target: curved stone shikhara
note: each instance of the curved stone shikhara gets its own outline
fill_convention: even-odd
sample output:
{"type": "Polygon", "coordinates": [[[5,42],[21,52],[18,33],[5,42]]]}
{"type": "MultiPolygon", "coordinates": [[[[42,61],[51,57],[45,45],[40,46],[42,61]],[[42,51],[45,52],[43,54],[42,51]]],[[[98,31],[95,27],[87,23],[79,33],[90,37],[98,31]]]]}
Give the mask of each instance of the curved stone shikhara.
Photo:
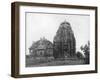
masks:
{"type": "Polygon", "coordinates": [[[64,21],[64,22],[61,23],[58,30],[57,31],[53,41],[53,52],[54,58],[65,58],[68,57],[66,58],[75,57],[76,47],[76,42],[73,31],[72,32],[71,26],[69,22],[64,21]]]}

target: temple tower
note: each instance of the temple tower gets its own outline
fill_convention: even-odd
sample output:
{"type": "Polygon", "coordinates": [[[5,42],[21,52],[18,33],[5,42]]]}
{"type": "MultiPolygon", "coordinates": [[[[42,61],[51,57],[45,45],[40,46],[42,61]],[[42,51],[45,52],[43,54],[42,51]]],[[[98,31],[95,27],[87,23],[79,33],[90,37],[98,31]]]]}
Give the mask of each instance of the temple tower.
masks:
{"type": "Polygon", "coordinates": [[[74,36],[74,32],[72,31],[70,23],[66,21],[65,21],[61,23],[58,30],[57,31],[53,41],[53,54],[55,58],[60,58],[73,57],[75,56],[76,48],[76,41],[74,36]]]}

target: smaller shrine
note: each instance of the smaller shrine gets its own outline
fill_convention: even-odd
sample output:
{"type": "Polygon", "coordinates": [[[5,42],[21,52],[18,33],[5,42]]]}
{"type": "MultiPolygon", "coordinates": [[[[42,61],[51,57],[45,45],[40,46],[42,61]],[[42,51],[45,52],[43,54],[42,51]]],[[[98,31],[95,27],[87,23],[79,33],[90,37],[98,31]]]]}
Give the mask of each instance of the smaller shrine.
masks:
{"type": "Polygon", "coordinates": [[[50,41],[45,38],[39,38],[41,39],[35,42],[33,42],[33,43],[29,49],[29,52],[31,53],[31,57],[32,56],[39,59],[50,57],[53,57],[53,45],[50,41]]]}

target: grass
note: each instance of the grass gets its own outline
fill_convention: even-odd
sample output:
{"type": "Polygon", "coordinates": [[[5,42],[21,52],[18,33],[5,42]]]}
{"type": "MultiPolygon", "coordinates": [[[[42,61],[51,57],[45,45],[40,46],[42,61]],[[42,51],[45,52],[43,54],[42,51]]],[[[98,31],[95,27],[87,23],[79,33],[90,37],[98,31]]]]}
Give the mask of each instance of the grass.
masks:
{"type": "Polygon", "coordinates": [[[37,59],[33,58],[26,58],[26,67],[34,67],[47,66],[54,66],[67,65],[80,65],[85,64],[84,61],[84,59],[75,59],[77,58],[69,59],[71,58],[67,59],[69,58],[65,59],[60,59],[46,58],[37,59]]]}

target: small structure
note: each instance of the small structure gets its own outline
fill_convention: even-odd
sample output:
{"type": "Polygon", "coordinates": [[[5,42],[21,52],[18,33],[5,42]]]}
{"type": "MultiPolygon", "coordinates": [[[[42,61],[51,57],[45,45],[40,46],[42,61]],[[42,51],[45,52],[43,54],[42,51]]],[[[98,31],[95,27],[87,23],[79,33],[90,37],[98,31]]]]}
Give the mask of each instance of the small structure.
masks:
{"type": "Polygon", "coordinates": [[[35,42],[34,41],[32,45],[29,49],[30,54],[31,52],[31,56],[35,57],[33,58],[43,59],[49,57],[53,57],[53,44],[48,40],[44,38],[41,38],[41,39],[35,42]]]}

